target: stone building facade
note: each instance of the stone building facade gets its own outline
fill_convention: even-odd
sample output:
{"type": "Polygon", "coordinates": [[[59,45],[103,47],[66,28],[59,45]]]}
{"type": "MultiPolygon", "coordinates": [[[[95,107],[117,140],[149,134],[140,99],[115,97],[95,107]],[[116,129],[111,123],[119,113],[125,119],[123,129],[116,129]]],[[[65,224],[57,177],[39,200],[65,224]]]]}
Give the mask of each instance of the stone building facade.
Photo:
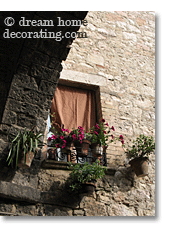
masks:
{"type": "MultiPolygon", "coordinates": [[[[98,87],[98,97],[100,104],[98,111],[106,121],[115,128],[114,135],[122,134],[127,148],[139,134],[155,137],[155,12],[117,12],[37,12],[15,13],[1,12],[1,28],[3,32],[7,28],[4,23],[4,19],[11,16],[18,21],[22,16],[29,19],[55,19],[60,16],[64,19],[78,19],[87,21],[80,27],[62,27],[63,31],[75,31],[86,32],[87,38],[65,39],[59,42],[52,39],[9,39],[1,38],[1,47],[0,56],[2,61],[1,74],[0,96],[2,104],[0,110],[0,163],[1,170],[0,179],[0,215],[66,216],[155,216],[155,154],[150,156],[149,172],[148,176],[139,179],[132,172],[125,155],[125,151],[120,142],[110,145],[107,151],[107,171],[105,177],[97,182],[97,188],[93,196],[74,196],[67,189],[66,182],[70,172],[61,162],[53,161],[44,162],[44,150],[40,151],[39,155],[35,157],[30,169],[21,169],[15,170],[7,167],[5,160],[8,153],[8,139],[10,135],[16,135],[18,130],[26,127],[30,129],[34,126],[46,133],[47,118],[57,83],[72,83],[72,85],[85,85],[98,87]]],[[[21,27],[15,24],[11,29],[25,31],[28,27],[21,27]]],[[[58,27],[52,27],[52,30],[58,30],[58,27]]],[[[29,30],[36,30],[33,25],[29,30]]]]}

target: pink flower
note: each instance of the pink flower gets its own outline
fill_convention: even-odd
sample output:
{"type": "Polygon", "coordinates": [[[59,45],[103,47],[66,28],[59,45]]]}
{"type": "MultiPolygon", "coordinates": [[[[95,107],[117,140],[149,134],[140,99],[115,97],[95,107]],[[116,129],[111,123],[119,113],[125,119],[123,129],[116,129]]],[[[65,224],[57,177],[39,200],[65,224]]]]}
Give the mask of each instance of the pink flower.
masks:
{"type": "Polygon", "coordinates": [[[60,139],[64,139],[64,136],[60,136],[60,139]]]}
{"type": "Polygon", "coordinates": [[[98,130],[100,128],[96,122],[96,125],[95,125],[98,130]]]}
{"type": "Polygon", "coordinates": [[[83,134],[79,134],[79,140],[82,140],[84,138],[83,134]]]}
{"type": "Polygon", "coordinates": [[[122,140],[123,140],[123,136],[121,135],[118,137],[122,140]]]}
{"type": "Polygon", "coordinates": [[[94,131],[95,134],[98,135],[98,132],[94,131]]]}
{"type": "Polygon", "coordinates": [[[76,141],[76,135],[74,134],[72,136],[74,141],[75,139],[76,141]]]}
{"type": "Polygon", "coordinates": [[[105,119],[100,120],[104,123],[105,121],[105,119]]]}
{"type": "Polygon", "coordinates": [[[80,130],[83,134],[83,127],[79,126],[78,129],[80,129],[80,130]]]}
{"type": "Polygon", "coordinates": [[[111,135],[111,136],[113,140],[113,135],[111,135]]]}
{"type": "Polygon", "coordinates": [[[124,140],[121,141],[122,145],[124,144],[124,140]]]}
{"type": "Polygon", "coordinates": [[[52,136],[51,138],[54,140],[57,139],[57,136],[53,135],[52,136]]]}
{"type": "Polygon", "coordinates": [[[103,130],[104,134],[108,133],[105,131],[104,131],[103,130]]]}
{"type": "Polygon", "coordinates": [[[106,126],[109,126],[108,122],[107,124],[106,122],[106,126]]]}
{"type": "Polygon", "coordinates": [[[48,141],[51,141],[53,139],[50,137],[49,136],[48,141]]]}
{"type": "Polygon", "coordinates": [[[115,131],[114,127],[112,125],[111,129],[114,131],[115,131]]]}
{"type": "Polygon", "coordinates": [[[68,129],[64,130],[69,133],[69,130],[68,129]]]}
{"type": "Polygon", "coordinates": [[[60,144],[55,144],[56,148],[60,148],[60,144]]]}

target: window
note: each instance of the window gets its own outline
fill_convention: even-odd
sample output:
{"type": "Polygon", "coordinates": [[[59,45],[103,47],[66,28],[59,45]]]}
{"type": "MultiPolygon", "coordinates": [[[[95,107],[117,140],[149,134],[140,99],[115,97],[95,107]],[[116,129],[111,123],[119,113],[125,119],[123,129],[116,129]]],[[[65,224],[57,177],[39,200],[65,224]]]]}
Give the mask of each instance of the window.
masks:
{"type": "MultiPolygon", "coordinates": [[[[65,81],[61,80],[57,87],[53,98],[50,113],[55,116],[51,119],[53,125],[58,132],[63,128],[71,130],[80,126],[82,126],[84,130],[87,130],[96,124],[101,118],[100,92],[98,86],[72,82],[70,81],[65,81]]],[[[53,160],[56,156],[56,160],[67,162],[72,161],[83,163],[87,161],[90,163],[94,160],[92,159],[90,147],[87,157],[78,157],[76,151],[72,151],[68,153],[63,152],[61,148],[56,149],[49,147],[48,143],[48,157],[53,160]]],[[[48,117],[48,126],[50,129],[50,120],[48,117]]],[[[48,133],[48,137],[51,137],[50,133],[48,133]]],[[[50,130],[54,133],[53,129],[50,130]]]]}

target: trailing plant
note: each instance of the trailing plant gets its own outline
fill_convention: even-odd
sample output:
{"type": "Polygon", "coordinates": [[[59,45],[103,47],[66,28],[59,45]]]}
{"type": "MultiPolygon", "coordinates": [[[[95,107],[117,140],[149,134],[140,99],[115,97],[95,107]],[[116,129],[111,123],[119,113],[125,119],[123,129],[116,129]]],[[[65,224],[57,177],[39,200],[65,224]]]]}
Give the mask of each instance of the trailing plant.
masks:
{"type": "Polygon", "coordinates": [[[91,182],[94,180],[96,180],[103,177],[105,175],[105,171],[108,169],[100,164],[99,160],[95,160],[97,161],[95,162],[91,165],[86,162],[85,164],[75,164],[69,163],[70,166],[68,167],[72,167],[72,171],[70,174],[71,183],[70,187],[72,188],[72,191],[80,189],[82,186],[82,184],[84,184],[87,182],[91,182]]]}
{"type": "Polygon", "coordinates": [[[28,152],[30,156],[30,154],[31,152],[35,153],[36,152],[36,148],[43,145],[42,141],[40,139],[43,135],[42,133],[38,132],[39,133],[34,133],[33,130],[27,131],[25,127],[23,134],[20,130],[18,133],[16,137],[11,141],[9,153],[7,159],[8,165],[12,164],[15,158],[15,167],[17,168],[18,161],[19,157],[23,155],[24,159],[24,163],[25,165],[26,155],[28,152]]]}
{"type": "Polygon", "coordinates": [[[146,136],[142,134],[137,138],[137,139],[132,142],[134,143],[133,146],[129,148],[131,149],[127,149],[127,153],[126,151],[128,157],[131,158],[144,157],[144,156],[148,157],[150,153],[154,152],[155,148],[155,144],[154,140],[152,136],[146,136]]]}

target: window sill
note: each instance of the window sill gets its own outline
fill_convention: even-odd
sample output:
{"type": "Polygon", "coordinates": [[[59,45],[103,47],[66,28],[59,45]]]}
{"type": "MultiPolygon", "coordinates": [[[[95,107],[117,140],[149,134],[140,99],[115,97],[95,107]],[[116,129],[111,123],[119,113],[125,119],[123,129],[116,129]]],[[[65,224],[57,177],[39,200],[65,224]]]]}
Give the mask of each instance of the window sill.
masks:
{"type": "MultiPolygon", "coordinates": [[[[41,168],[44,169],[48,169],[63,170],[71,170],[71,168],[68,168],[68,163],[66,162],[57,161],[53,160],[44,160],[41,165],[41,168]]],[[[107,167],[106,175],[114,175],[117,170],[117,168],[113,167],[107,167]]]]}

